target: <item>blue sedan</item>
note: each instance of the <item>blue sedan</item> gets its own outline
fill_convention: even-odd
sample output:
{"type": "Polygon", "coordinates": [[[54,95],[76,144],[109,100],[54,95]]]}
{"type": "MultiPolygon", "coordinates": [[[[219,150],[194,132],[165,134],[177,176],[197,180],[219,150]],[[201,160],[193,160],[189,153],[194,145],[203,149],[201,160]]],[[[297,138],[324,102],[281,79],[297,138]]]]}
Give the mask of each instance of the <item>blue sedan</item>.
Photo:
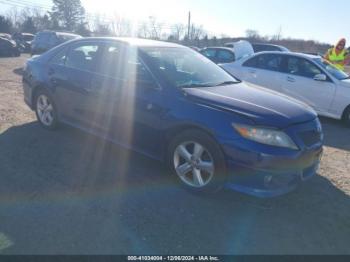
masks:
{"type": "Polygon", "coordinates": [[[167,163],[174,176],[178,178],[179,183],[191,190],[202,192],[214,192],[224,187],[260,197],[271,197],[287,193],[296,188],[299,184],[315,175],[318,169],[322,152],[323,136],[320,123],[315,112],[304,104],[286,96],[258,87],[252,87],[240,82],[202,55],[188,48],[174,44],[155,41],[126,38],[85,38],[68,42],[57,47],[40,56],[31,58],[26,64],[23,77],[24,98],[29,107],[35,111],[39,122],[44,128],[53,130],[61,123],[73,126],[130,149],[167,163]]]}

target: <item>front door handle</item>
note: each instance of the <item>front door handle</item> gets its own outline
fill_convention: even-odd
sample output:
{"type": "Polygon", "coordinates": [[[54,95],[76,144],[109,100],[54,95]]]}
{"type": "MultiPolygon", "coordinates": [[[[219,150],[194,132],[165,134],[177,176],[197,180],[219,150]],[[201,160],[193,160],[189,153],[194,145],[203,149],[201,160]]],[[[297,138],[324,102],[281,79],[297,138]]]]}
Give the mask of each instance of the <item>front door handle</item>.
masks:
{"type": "Polygon", "coordinates": [[[295,78],[291,77],[287,77],[287,81],[290,82],[296,82],[295,78]]]}
{"type": "Polygon", "coordinates": [[[256,73],[256,70],[249,70],[249,73],[254,74],[256,73]]]}
{"type": "Polygon", "coordinates": [[[55,74],[55,70],[54,69],[50,67],[48,70],[48,75],[51,76],[55,74]]]}

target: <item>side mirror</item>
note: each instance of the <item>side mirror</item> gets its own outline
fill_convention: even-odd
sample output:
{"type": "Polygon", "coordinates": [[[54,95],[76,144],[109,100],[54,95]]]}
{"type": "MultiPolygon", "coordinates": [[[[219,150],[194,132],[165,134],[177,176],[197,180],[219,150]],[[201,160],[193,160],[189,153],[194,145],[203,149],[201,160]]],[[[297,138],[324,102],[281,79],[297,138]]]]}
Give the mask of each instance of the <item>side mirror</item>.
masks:
{"type": "Polygon", "coordinates": [[[326,81],[327,80],[327,76],[324,74],[318,74],[314,76],[314,80],[317,81],[326,81]]]}

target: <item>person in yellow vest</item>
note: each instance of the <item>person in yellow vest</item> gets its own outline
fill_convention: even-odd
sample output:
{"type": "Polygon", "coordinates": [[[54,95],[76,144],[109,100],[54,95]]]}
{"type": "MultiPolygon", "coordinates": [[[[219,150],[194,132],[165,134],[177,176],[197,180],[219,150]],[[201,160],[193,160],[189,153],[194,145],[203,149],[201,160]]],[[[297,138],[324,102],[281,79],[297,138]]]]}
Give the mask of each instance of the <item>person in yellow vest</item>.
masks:
{"type": "Polygon", "coordinates": [[[349,64],[350,60],[350,54],[348,50],[346,48],[346,41],[344,38],[340,40],[335,47],[330,48],[327,52],[325,56],[325,59],[331,63],[336,67],[339,69],[344,71],[345,67],[345,65],[349,64]]]}

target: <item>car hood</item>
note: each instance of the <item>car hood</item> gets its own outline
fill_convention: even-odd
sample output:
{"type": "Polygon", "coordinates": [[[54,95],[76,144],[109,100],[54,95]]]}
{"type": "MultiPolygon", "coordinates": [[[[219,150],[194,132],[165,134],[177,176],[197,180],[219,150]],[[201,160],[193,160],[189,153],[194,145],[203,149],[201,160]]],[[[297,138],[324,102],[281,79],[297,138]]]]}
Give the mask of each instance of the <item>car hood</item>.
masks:
{"type": "Polygon", "coordinates": [[[338,81],[340,82],[342,86],[347,87],[349,88],[350,86],[350,79],[344,79],[346,80],[342,80],[338,81]]]}
{"type": "Polygon", "coordinates": [[[223,110],[238,114],[249,118],[258,125],[273,127],[282,128],[295,124],[310,121],[315,119],[317,115],[310,107],[294,99],[279,93],[260,87],[247,85],[242,83],[232,85],[215,87],[195,88],[188,88],[184,89],[185,94],[191,99],[195,100],[200,103],[219,108],[223,110]]]}

